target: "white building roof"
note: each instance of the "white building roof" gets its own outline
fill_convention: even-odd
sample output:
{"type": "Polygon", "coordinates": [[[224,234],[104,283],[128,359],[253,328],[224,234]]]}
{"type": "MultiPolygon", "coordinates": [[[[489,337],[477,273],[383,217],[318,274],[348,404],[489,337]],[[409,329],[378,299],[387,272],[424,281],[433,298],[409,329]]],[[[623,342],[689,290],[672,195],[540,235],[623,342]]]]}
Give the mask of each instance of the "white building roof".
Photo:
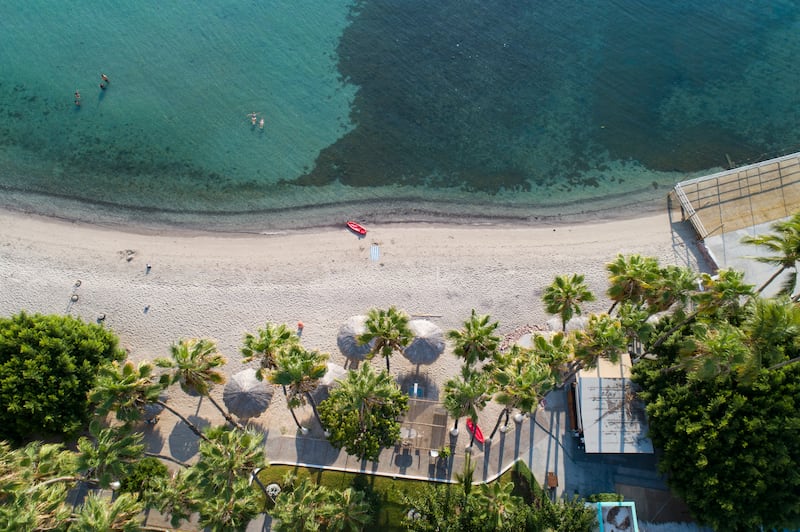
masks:
{"type": "Polygon", "coordinates": [[[579,411],[585,443],[585,453],[653,453],[653,444],[646,436],[648,428],[643,403],[635,397],[633,384],[630,378],[631,361],[629,355],[624,354],[618,364],[614,364],[604,359],[600,359],[596,368],[579,371],[577,385],[579,411]]]}

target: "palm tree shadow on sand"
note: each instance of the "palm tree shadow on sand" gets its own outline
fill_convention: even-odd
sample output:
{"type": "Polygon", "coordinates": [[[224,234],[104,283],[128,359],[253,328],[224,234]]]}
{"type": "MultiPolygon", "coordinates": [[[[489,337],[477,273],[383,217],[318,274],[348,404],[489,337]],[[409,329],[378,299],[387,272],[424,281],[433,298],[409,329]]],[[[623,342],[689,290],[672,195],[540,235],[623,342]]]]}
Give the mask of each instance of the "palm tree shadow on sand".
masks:
{"type": "MultiPolygon", "coordinates": [[[[176,459],[185,462],[189,460],[197,454],[199,450],[199,437],[182,421],[175,425],[169,436],[169,445],[170,455],[176,459]]],[[[188,416],[189,421],[198,427],[201,431],[208,427],[210,424],[206,419],[194,416],[188,416]]]]}

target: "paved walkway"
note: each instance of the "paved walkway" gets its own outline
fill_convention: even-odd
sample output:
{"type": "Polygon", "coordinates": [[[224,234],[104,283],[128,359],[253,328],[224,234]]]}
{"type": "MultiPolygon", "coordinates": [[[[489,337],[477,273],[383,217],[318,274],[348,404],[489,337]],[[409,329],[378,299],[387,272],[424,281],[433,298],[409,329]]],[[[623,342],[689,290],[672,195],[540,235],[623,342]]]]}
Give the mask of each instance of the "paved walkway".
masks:
{"type": "MultiPolygon", "coordinates": [[[[512,419],[505,434],[498,431],[492,441],[487,440],[483,445],[475,443],[470,452],[475,482],[488,482],[497,478],[520,459],[529,467],[540,484],[545,485],[548,472],[556,474],[559,481],[554,493],[558,498],[565,492],[585,495],[603,491],[614,491],[615,483],[621,482],[655,488],[664,488],[664,483],[655,471],[655,459],[653,455],[588,455],[578,448],[567,427],[565,391],[557,391],[548,395],[545,408],[538,408],[535,417],[526,415],[519,424],[512,419]]],[[[345,471],[442,482],[454,481],[455,475],[463,471],[470,434],[464,429],[462,421],[458,436],[454,438],[447,433],[446,441],[453,453],[446,461],[430,456],[428,448],[405,447],[401,445],[383,450],[377,462],[360,460],[332,447],[326,440],[309,436],[269,435],[267,439],[267,454],[271,464],[300,465],[345,471]]],[[[488,435],[492,427],[487,425],[483,431],[488,435]]]]}
{"type": "MultiPolygon", "coordinates": [[[[475,444],[470,451],[471,461],[475,467],[473,478],[475,482],[488,482],[494,480],[513,465],[516,460],[522,460],[531,470],[537,481],[544,487],[548,473],[555,473],[559,483],[552,493],[555,498],[577,494],[584,496],[594,493],[615,491],[618,484],[665,490],[664,481],[656,471],[656,464],[654,455],[589,455],[580,450],[567,427],[566,392],[558,389],[547,396],[544,407],[540,407],[534,416],[526,416],[518,424],[512,417],[506,433],[498,431],[494,439],[483,444],[475,444]]],[[[325,439],[311,435],[266,433],[266,451],[271,465],[298,465],[344,471],[441,482],[453,482],[456,474],[463,472],[470,435],[460,420],[458,436],[453,437],[448,433],[453,424],[451,419],[443,442],[453,451],[446,461],[431,456],[428,448],[401,445],[383,450],[377,462],[360,460],[332,447],[325,439]]],[[[151,452],[164,452],[164,440],[154,432],[146,436],[151,452]]],[[[196,451],[196,442],[183,450],[170,443],[170,454],[187,454],[177,459],[189,460],[196,451]]],[[[261,530],[268,526],[263,518],[253,522],[248,530],[261,530]]],[[[172,427],[172,432],[188,430],[181,423],[172,427]]],[[[158,516],[151,516],[147,523],[158,527],[158,516]]],[[[487,437],[494,425],[490,424],[483,428],[487,437]]]]}

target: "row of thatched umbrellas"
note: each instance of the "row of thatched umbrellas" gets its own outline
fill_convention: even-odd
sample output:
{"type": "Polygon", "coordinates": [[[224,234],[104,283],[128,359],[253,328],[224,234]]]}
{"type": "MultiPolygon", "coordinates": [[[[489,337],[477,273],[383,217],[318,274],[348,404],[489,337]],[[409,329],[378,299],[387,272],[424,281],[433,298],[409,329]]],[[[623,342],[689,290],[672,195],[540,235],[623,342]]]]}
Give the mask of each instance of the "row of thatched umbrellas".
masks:
{"type": "MultiPolygon", "coordinates": [[[[255,369],[248,368],[233,375],[224,388],[223,401],[230,412],[239,417],[245,419],[259,416],[267,409],[272,398],[273,389],[257,379],[255,369]]],[[[445,347],[444,334],[441,328],[426,319],[413,319],[408,323],[414,337],[412,342],[403,352],[403,356],[415,364],[432,364],[444,351],[445,347]]],[[[366,331],[366,315],[358,315],[350,318],[341,326],[337,336],[337,344],[340,351],[346,358],[359,361],[365,359],[371,348],[370,344],[359,344],[357,338],[366,331]]],[[[339,365],[328,362],[328,371],[320,381],[321,385],[327,388],[346,376],[347,370],[339,365]]],[[[153,418],[164,408],[156,403],[146,405],[145,418],[153,418]]],[[[566,329],[585,328],[585,318],[569,320],[566,329]]],[[[526,334],[517,342],[524,347],[531,347],[531,334],[526,334]]],[[[556,318],[547,324],[553,330],[558,330],[560,324],[556,318]]],[[[427,386],[430,390],[435,384],[427,382],[427,386]]],[[[420,376],[415,374],[414,380],[419,380],[420,376]]]]}
{"type": "MultiPolygon", "coordinates": [[[[272,398],[273,390],[262,381],[257,380],[255,369],[248,368],[233,375],[223,389],[223,402],[230,412],[241,418],[257,417],[267,409],[272,398]]],[[[415,364],[431,364],[445,351],[444,332],[429,320],[415,319],[409,321],[409,326],[414,336],[414,341],[403,351],[403,356],[415,364]]],[[[366,315],[352,316],[342,325],[337,336],[337,344],[342,354],[347,358],[353,360],[364,360],[372,347],[368,344],[360,345],[356,338],[366,331],[366,315]]],[[[327,374],[320,381],[321,386],[330,387],[337,380],[345,377],[348,371],[341,366],[329,362],[327,374]]]]}

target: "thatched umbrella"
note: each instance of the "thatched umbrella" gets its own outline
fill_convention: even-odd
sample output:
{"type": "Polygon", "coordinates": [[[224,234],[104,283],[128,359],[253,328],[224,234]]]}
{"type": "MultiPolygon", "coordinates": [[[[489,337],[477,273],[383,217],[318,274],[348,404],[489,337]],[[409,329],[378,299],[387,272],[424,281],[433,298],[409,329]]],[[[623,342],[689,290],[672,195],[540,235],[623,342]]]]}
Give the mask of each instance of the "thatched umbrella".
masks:
{"type": "Polygon", "coordinates": [[[415,364],[430,364],[436,360],[444,351],[445,347],[444,334],[441,328],[428,320],[420,319],[415,319],[409,321],[409,327],[413,334],[414,338],[410,345],[404,350],[403,355],[410,361],[415,364]]]}
{"type": "Polygon", "coordinates": [[[350,317],[340,328],[337,337],[337,344],[342,354],[349,359],[360,360],[365,359],[371,348],[371,344],[360,345],[357,340],[358,336],[366,332],[366,325],[367,316],[363,315],[358,315],[350,317]]]}
{"type": "Polygon", "coordinates": [[[337,364],[331,362],[327,362],[327,367],[328,369],[325,375],[319,380],[319,384],[323,386],[330,386],[334,385],[336,380],[341,380],[345,378],[349,372],[343,367],[337,364]]]}
{"type": "MultiPolygon", "coordinates": [[[[569,320],[566,325],[566,331],[585,330],[588,325],[588,317],[580,316],[576,316],[569,320]]],[[[550,330],[557,331],[562,331],[562,323],[560,317],[556,316],[547,321],[547,325],[550,330]]]]}
{"type": "Polygon", "coordinates": [[[325,375],[319,380],[318,385],[312,393],[316,401],[319,402],[327,398],[331,387],[335,386],[335,381],[345,379],[349,371],[340,365],[328,361],[327,366],[328,369],[325,375]]]}
{"type": "Polygon", "coordinates": [[[223,401],[230,412],[241,418],[247,418],[256,417],[263,413],[269,405],[273,393],[272,388],[262,381],[258,380],[255,369],[248,368],[233,375],[223,389],[223,401]]]}

